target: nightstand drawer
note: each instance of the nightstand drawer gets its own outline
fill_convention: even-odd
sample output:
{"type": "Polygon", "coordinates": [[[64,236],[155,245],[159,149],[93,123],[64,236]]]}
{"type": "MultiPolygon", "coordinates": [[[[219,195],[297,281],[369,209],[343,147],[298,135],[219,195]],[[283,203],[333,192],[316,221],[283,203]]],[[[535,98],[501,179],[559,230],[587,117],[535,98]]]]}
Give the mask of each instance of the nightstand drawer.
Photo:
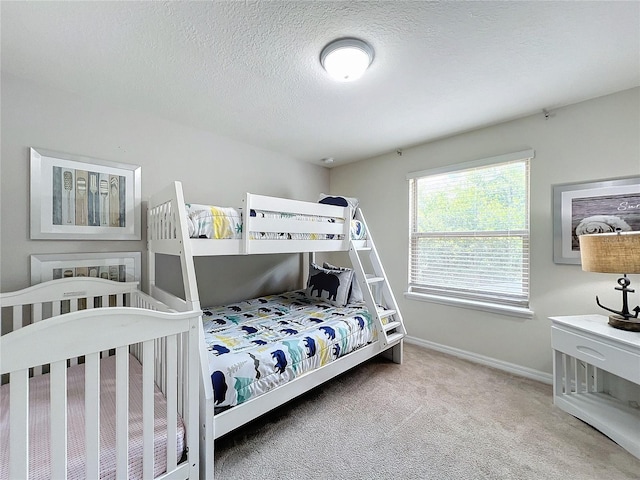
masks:
{"type": "Polygon", "coordinates": [[[557,350],[635,383],[640,383],[640,359],[637,354],[612,345],[609,345],[562,329],[552,325],[552,349],[557,350]]]}

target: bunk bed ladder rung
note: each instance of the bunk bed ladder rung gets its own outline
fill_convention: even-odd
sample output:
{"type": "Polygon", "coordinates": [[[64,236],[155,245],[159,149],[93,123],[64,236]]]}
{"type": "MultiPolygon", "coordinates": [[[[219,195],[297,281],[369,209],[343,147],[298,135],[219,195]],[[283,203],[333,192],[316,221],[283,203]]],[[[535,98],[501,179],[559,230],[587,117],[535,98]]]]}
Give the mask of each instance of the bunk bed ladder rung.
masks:
{"type": "Polygon", "coordinates": [[[395,310],[380,310],[379,308],[378,313],[381,318],[391,317],[397,313],[395,310]]]}
{"type": "Polygon", "coordinates": [[[374,312],[374,321],[382,347],[392,346],[400,342],[407,335],[403,320],[394,296],[392,292],[370,232],[359,209],[356,218],[364,223],[365,228],[368,233],[368,238],[365,246],[355,246],[352,240],[349,251],[349,255],[355,272],[356,278],[361,287],[365,303],[370,312],[374,312]],[[374,272],[366,272],[361,256],[368,256],[368,263],[374,272]]]}
{"type": "Polygon", "coordinates": [[[396,321],[391,321],[393,322],[389,322],[383,325],[385,331],[391,331],[401,326],[400,322],[396,321]]]}

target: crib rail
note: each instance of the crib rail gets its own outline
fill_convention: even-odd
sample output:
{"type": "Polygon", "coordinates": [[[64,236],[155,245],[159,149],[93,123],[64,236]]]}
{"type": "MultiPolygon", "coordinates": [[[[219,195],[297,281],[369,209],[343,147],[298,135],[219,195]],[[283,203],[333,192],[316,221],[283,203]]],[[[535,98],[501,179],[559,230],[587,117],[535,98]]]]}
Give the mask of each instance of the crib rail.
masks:
{"type": "Polygon", "coordinates": [[[8,462],[0,462],[0,478],[29,478],[29,453],[30,443],[29,420],[30,376],[44,365],[48,371],[50,428],[50,478],[66,478],[70,468],[68,437],[69,418],[68,379],[69,365],[84,364],[84,390],[84,477],[99,479],[102,424],[100,411],[101,383],[101,359],[106,351],[115,357],[115,424],[116,478],[135,478],[139,472],[143,478],[153,478],[158,467],[154,462],[154,435],[157,431],[154,409],[155,385],[159,387],[166,401],[166,456],[166,471],[170,478],[198,478],[198,390],[200,369],[198,352],[200,312],[175,313],[158,301],[136,290],[136,283],[125,285],[101,279],[60,279],[13,294],[1,294],[1,306],[11,314],[7,333],[0,338],[0,372],[9,382],[10,433],[8,462]],[[141,362],[142,432],[142,471],[130,471],[130,389],[129,370],[136,357],[141,362]],[[178,446],[178,414],[183,420],[186,431],[185,444],[188,449],[187,460],[182,462],[178,446]],[[52,316],[57,310],[56,306],[34,307],[48,302],[63,309],[66,301],[78,311],[52,316]],[[95,307],[95,298],[116,308],[95,307]],[[46,318],[39,314],[42,310],[47,311],[46,318]]]}
{"type": "Polygon", "coordinates": [[[92,277],[90,278],[69,278],[59,279],[54,282],[45,282],[14,292],[0,293],[0,305],[2,309],[2,334],[51,317],[80,310],[112,306],[128,306],[130,295],[138,291],[138,282],[117,282],[92,277]],[[9,314],[13,319],[9,322],[5,321],[9,314]]]}
{"type": "MultiPolygon", "coordinates": [[[[117,282],[96,278],[67,278],[39,284],[15,292],[1,293],[0,298],[2,335],[34,323],[63,314],[89,309],[105,307],[120,307],[132,305],[132,298],[137,297],[140,292],[138,288],[138,282],[117,282]]],[[[37,365],[30,369],[30,375],[40,375],[48,372],[48,365],[37,365]]],[[[75,365],[82,362],[83,358],[71,358],[67,361],[69,366],[75,365]]],[[[136,298],[135,302],[142,308],[146,308],[143,298],[136,298]]],[[[102,351],[101,357],[109,356],[110,351],[102,351]]],[[[149,309],[154,302],[160,304],[151,298],[149,309]]],[[[5,383],[7,378],[2,378],[1,383],[5,383]]]]}

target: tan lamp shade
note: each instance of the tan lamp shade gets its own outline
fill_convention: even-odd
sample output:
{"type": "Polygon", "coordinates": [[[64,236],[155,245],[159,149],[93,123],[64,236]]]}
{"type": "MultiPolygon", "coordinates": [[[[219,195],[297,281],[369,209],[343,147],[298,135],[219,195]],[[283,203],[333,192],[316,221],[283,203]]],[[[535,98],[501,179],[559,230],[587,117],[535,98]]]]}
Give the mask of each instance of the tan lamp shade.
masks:
{"type": "Polygon", "coordinates": [[[606,273],[629,274],[640,273],[640,231],[634,232],[591,234],[579,235],[579,239],[582,265],[583,271],[606,273]]]}

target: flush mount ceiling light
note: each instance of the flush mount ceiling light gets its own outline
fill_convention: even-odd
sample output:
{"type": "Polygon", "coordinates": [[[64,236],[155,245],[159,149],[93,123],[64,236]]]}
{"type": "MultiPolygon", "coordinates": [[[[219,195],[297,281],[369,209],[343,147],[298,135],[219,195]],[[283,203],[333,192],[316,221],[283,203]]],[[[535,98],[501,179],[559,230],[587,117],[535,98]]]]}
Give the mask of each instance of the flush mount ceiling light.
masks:
{"type": "Polygon", "coordinates": [[[362,40],[351,38],[342,38],[334,41],[325,46],[320,55],[320,62],[325,69],[335,80],[342,81],[352,81],[361,77],[373,60],[374,54],[373,48],[362,40]]]}

